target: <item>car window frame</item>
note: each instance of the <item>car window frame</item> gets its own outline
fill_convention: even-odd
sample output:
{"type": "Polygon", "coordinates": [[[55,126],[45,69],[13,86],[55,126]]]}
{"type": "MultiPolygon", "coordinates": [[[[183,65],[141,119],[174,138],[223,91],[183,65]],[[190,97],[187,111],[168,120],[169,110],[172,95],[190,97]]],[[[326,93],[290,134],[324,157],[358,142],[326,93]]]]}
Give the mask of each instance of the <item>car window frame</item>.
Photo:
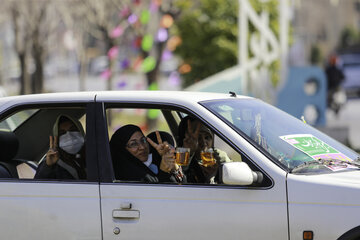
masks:
{"type": "MultiPolygon", "coordinates": [[[[201,121],[236,152],[247,159],[249,167],[258,171],[262,172],[269,182],[268,186],[244,186],[236,185],[214,184],[196,184],[192,183],[186,184],[182,184],[181,186],[203,186],[218,187],[233,188],[266,189],[271,189],[274,185],[274,181],[272,177],[242,150],[228,138],[214,127],[205,119],[193,110],[181,105],[171,103],[155,102],[150,103],[142,101],[106,101],[97,102],[98,105],[97,114],[101,117],[97,118],[98,123],[96,127],[98,128],[96,132],[97,134],[99,144],[98,149],[102,154],[98,155],[99,179],[101,184],[113,183],[122,184],[149,184],[147,183],[137,183],[115,180],[110,151],[108,129],[106,114],[106,110],[109,108],[154,109],[176,111],[181,118],[179,111],[180,112],[190,114],[197,118],[201,121]]],[[[160,185],[175,186],[179,186],[176,184],[160,183],[160,185]]]]}
{"type": "MultiPolygon", "coordinates": [[[[80,101],[78,102],[54,102],[50,103],[46,102],[33,103],[21,104],[16,104],[15,106],[4,109],[0,114],[0,120],[2,121],[15,113],[29,109],[64,108],[79,107],[84,108],[86,117],[85,131],[86,133],[86,143],[85,141],[86,153],[87,179],[83,180],[79,180],[65,179],[61,180],[57,179],[24,179],[14,178],[0,179],[0,181],[23,182],[30,182],[63,183],[99,183],[99,175],[97,163],[98,163],[96,156],[97,150],[96,138],[94,133],[95,118],[96,114],[93,108],[94,102],[92,101],[80,101]]],[[[14,131],[16,134],[16,130],[34,116],[33,114],[31,117],[27,119],[18,126],[14,131]]]]}

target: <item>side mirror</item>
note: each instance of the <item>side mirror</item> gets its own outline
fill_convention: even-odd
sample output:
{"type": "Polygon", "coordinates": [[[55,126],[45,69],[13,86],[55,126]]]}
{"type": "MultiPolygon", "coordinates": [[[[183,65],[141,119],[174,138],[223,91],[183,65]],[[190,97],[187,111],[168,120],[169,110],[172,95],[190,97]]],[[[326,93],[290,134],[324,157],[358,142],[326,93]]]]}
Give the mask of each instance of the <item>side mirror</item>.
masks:
{"type": "Polygon", "coordinates": [[[261,183],[263,180],[263,174],[260,172],[256,171],[252,171],[248,165],[244,162],[228,162],[230,163],[225,163],[222,165],[221,176],[222,181],[224,184],[235,185],[250,185],[254,183],[261,183]]]}

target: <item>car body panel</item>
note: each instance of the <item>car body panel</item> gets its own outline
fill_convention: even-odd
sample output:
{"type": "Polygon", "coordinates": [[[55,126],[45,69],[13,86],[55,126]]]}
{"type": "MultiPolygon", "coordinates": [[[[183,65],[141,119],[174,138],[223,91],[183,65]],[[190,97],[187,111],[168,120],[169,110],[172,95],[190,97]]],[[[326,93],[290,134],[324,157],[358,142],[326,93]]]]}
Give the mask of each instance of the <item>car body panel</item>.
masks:
{"type": "Polygon", "coordinates": [[[332,239],[340,237],[344,233],[360,225],[360,220],[359,211],[360,205],[359,201],[360,197],[360,172],[358,171],[341,172],[317,175],[299,175],[289,174],[287,182],[288,188],[289,213],[290,239],[301,239],[303,230],[312,230],[317,239],[332,239]]]}
{"type": "Polygon", "coordinates": [[[288,239],[287,228],[286,199],[284,185],[268,189],[259,190],[242,188],[236,188],[189,186],[134,185],[120,183],[116,184],[102,184],[101,188],[104,240],[116,239],[113,230],[117,226],[120,230],[119,236],[123,239],[169,239],[169,235],[173,239],[262,239],[270,238],[279,239],[288,239]],[[124,203],[132,203],[132,209],[140,212],[140,219],[117,219],[112,217],[112,211],[119,208],[124,203]]]}
{"type": "Polygon", "coordinates": [[[101,239],[101,228],[99,191],[98,184],[76,183],[37,182],[33,181],[14,182],[0,181],[0,205],[1,239],[52,239],[56,240],[71,239],[92,239],[96,240],[101,239]]]}

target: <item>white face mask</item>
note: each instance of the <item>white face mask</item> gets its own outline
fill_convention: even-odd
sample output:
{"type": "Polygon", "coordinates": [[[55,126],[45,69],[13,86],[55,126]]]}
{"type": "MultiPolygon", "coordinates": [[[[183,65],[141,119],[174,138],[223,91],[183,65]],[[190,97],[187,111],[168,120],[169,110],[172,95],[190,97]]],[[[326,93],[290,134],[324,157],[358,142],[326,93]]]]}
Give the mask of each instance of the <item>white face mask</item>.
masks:
{"type": "Polygon", "coordinates": [[[69,131],[59,137],[59,147],[69,154],[75,154],[79,152],[82,147],[84,143],[84,139],[80,132],[74,131],[69,131]]]}

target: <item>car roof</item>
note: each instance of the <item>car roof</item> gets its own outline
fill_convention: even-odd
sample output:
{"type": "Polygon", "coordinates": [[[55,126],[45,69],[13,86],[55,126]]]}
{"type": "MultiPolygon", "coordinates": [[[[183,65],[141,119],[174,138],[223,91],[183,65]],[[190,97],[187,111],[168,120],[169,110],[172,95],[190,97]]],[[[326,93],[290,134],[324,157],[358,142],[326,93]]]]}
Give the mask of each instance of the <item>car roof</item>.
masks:
{"type": "MultiPolygon", "coordinates": [[[[185,102],[192,102],[192,103],[201,101],[217,99],[222,99],[231,98],[230,94],[220,93],[199,92],[185,91],[105,91],[97,93],[97,100],[101,101],[105,101],[115,99],[127,100],[136,101],[136,100],[141,101],[151,101],[170,102],[174,103],[185,102]]],[[[238,96],[242,98],[247,98],[242,96],[238,96]]]]}
{"type": "Polygon", "coordinates": [[[51,103],[68,102],[68,103],[75,102],[86,102],[93,101],[95,96],[95,92],[68,92],[66,93],[55,93],[33,94],[23,95],[4,97],[0,98],[0,110],[3,110],[13,106],[27,104],[47,103],[51,103]]]}
{"type": "MultiPolygon", "coordinates": [[[[198,92],[186,91],[92,91],[86,92],[70,92],[56,93],[34,94],[14,96],[0,98],[0,109],[2,110],[15,105],[27,103],[27,104],[46,103],[56,103],[87,102],[94,101],[95,97],[99,101],[110,101],[114,100],[123,101],[156,102],[177,103],[177,104],[204,101],[208,100],[232,98],[231,94],[219,93],[198,92]]],[[[250,98],[248,97],[239,95],[238,98],[250,98]]]]}

